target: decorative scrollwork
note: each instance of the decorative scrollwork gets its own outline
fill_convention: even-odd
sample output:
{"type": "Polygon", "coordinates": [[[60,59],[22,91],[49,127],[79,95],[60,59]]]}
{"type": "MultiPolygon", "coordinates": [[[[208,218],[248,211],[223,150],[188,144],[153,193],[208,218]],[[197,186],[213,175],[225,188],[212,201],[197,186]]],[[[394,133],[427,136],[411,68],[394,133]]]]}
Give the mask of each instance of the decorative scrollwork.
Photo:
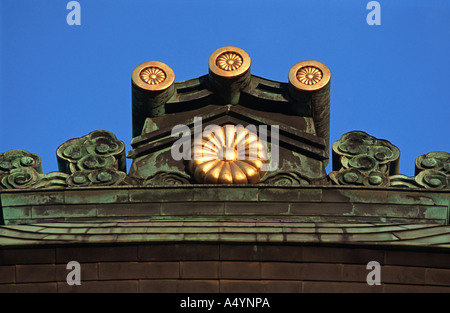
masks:
{"type": "Polygon", "coordinates": [[[190,184],[190,176],[180,173],[176,172],[160,171],[149,177],[144,180],[142,184],[145,186],[166,185],[179,185],[190,184]]]}
{"type": "Polygon", "coordinates": [[[89,174],[89,172],[83,171],[77,171],[70,175],[67,179],[68,186],[73,187],[85,187],[91,185],[91,181],[90,181],[88,176],[89,174]]]}
{"type": "Polygon", "coordinates": [[[398,174],[399,149],[386,140],[378,139],[364,132],[358,131],[354,131],[343,135],[340,140],[335,142],[332,147],[334,161],[333,166],[334,171],[328,175],[335,184],[342,185],[387,186],[390,184],[389,176],[398,174]]]}
{"type": "Polygon", "coordinates": [[[417,188],[422,187],[415,181],[414,177],[409,177],[405,175],[399,175],[393,175],[389,177],[390,182],[390,186],[393,187],[413,188],[417,188]]]}
{"type": "Polygon", "coordinates": [[[47,174],[38,173],[36,169],[32,167],[22,167],[20,168],[15,168],[7,173],[0,175],[0,189],[16,189],[39,188],[59,188],[67,186],[66,181],[68,175],[64,173],[54,172],[47,174]]]}
{"type": "Polygon", "coordinates": [[[415,178],[416,182],[420,185],[426,188],[430,188],[441,189],[448,188],[450,185],[450,175],[447,175],[443,172],[431,169],[427,169],[429,170],[424,170],[419,173],[415,178]]]}
{"type": "Polygon", "coordinates": [[[360,154],[353,157],[342,156],[341,158],[341,162],[344,168],[353,168],[357,169],[361,171],[370,171],[374,170],[378,167],[378,163],[376,159],[370,155],[368,154],[360,154]]]}
{"type": "Polygon", "coordinates": [[[59,170],[70,175],[67,179],[68,186],[75,187],[79,187],[95,185],[116,185],[124,183],[126,178],[125,147],[124,143],[117,139],[115,135],[108,131],[98,130],[80,138],[71,139],[60,146],[57,151],[59,170]]]}
{"type": "Polygon", "coordinates": [[[30,153],[27,151],[19,149],[14,149],[16,150],[11,150],[4,153],[0,153],[0,173],[5,172],[9,172],[14,169],[23,168],[31,168],[35,169],[38,173],[42,173],[42,166],[40,157],[38,155],[30,153]]]}
{"type": "Polygon", "coordinates": [[[19,189],[30,188],[36,184],[39,180],[39,173],[35,169],[31,168],[16,168],[11,170],[8,174],[2,177],[1,182],[2,186],[6,189],[19,189]]]}
{"type": "Polygon", "coordinates": [[[366,175],[365,176],[363,180],[363,185],[368,186],[380,186],[378,187],[385,186],[389,186],[390,181],[388,176],[386,172],[377,170],[375,170],[366,175]]]}
{"type": "Polygon", "coordinates": [[[423,170],[434,170],[442,172],[445,174],[450,174],[450,153],[439,151],[434,151],[436,152],[431,152],[424,155],[419,156],[415,161],[416,171],[416,175],[423,170]]]}
{"type": "Polygon", "coordinates": [[[125,173],[111,168],[106,168],[89,171],[79,171],[75,172],[67,178],[67,182],[68,186],[73,187],[84,187],[97,185],[102,186],[123,185],[127,184],[126,180],[127,176],[125,173]]]}
{"type": "Polygon", "coordinates": [[[423,187],[427,188],[442,189],[446,188],[450,188],[450,153],[439,151],[435,151],[420,156],[416,158],[415,163],[415,180],[417,184],[423,187]]]}
{"type": "Polygon", "coordinates": [[[352,168],[348,169],[343,169],[339,171],[334,171],[329,174],[330,179],[336,184],[339,185],[363,185],[364,176],[363,176],[362,172],[357,169],[353,169],[352,168]]]}
{"type": "Polygon", "coordinates": [[[429,188],[440,189],[449,188],[450,184],[450,153],[438,151],[422,155],[417,158],[415,162],[415,177],[409,177],[398,174],[398,168],[399,150],[388,141],[375,138],[363,132],[355,131],[343,135],[340,140],[333,143],[333,166],[334,171],[329,174],[330,179],[337,185],[391,186],[395,187],[418,188],[429,188]]]}
{"type": "Polygon", "coordinates": [[[95,170],[103,168],[114,168],[120,171],[126,171],[125,154],[125,146],[123,142],[117,139],[115,135],[108,131],[100,131],[93,131],[89,134],[80,138],[71,139],[60,146],[57,150],[58,163],[60,171],[70,174],[77,171],[90,170],[95,170]]]}
{"type": "MultiPolygon", "coordinates": [[[[335,142],[332,147],[334,153],[340,156],[346,156],[350,158],[360,158],[363,156],[368,156],[379,164],[386,164],[392,162],[398,162],[400,153],[397,147],[396,147],[386,140],[378,139],[360,131],[354,131],[343,135],[340,140],[335,142]]],[[[347,164],[341,164],[346,168],[347,164]]],[[[355,159],[353,162],[357,162],[355,159]]]]}
{"type": "Polygon", "coordinates": [[[75,163],[70,165],[71,171],[73,173],[79,170],[94,170],[106,168],[117,168],[117,165],[115,165],[116,161],[116,159],[112,156],[105,157],[93,154],[88,154],[75,163]]]}
{"type": "Polygon", "coordinates": [[[384,172],[376,170],[369,172],[365,172],[355,168],[347,168],[339,171],[335,171],[329,174],[330,179],[337,185],[350,185],[373,186],[380,187],[384,186],[388,186],[390,181],[388,175],[384,172]]]}
{"type": "Polygon", "coordinates": [[[16,149],[0,154],[0,189],[16,189],[61,187],[65,187],[67,186],[66,182],[67,174],[57,172],[53,172],[48,174],[43,174],[41,160],[41,158],[37,155],[24,150],[16,149]]]}
{"type": "Polygon", "coordinates": [[[284,186],[291,185],[309,185],[310,183],[307,179],[302,177],[298,174],[293,172],[279,172],[277,173],[269,176],[265,178],[260,182],[261,184],[280,185],[284,186]]]}

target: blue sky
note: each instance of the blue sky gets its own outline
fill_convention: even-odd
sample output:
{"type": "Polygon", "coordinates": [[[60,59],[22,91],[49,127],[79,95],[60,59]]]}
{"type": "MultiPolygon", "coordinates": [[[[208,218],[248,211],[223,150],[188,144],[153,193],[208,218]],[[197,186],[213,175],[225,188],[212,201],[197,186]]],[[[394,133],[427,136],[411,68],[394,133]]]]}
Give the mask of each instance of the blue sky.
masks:
{"type": "Polygon", "coordinates": [[[176,82],[207,74],[209,54],[221,47],[231,45],[244,49],[252,59],[251,74],[287,83],[289,70],[295,63],[305,60],[318,60],[331,69],[331,144],[345,133],[354,130],[364,131],[375,137],[388,140],[401,149],[400,173],[414,176],[414,161],[417,156],[432,151],[450,151],[449,93],[450,85],[450,0],[381,0],[381,25],[369,26],[366,21],[368,0],[267,1],[263,0],[185,0],[181,1],[131,0],[79,0],[81,7],[81,26],[69,26],[66,21],[68,0],[0,0],[0,152],[20,148],[41,156],[45,173],[57,171],[56,150],[60,144],[98,129],[109,130],[125,143],[127,151],[131,149],[131,72],[138,64],[153,60],[164,62],[174,70],[176,82]]]}

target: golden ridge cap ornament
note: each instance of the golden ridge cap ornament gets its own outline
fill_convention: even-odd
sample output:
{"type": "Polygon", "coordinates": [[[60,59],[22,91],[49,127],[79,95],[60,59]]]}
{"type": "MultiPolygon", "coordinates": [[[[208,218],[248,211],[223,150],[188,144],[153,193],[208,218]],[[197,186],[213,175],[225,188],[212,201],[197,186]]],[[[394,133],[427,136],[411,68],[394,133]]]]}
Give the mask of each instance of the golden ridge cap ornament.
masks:
{"type": "Polygon", "coordinates": [[[218,57],[216,61],[217,66],[222,69],[228,71],[233,71],[237,69],[242,66],[243,60],[241,56],[239,54],[231,52],[225,52],[218,57]]]}
{"type": "Polygon", "coordinates": [[[132,80],[135,85],[145,90],[154,91],[160,91],[165,90],[171,86],[174,83],[175,77],[173,70],[168,66],[162,62],[154,61],[150,61],[141,64],[136,67],[133,71],[132,76],[132,80]]]}
{"type": "Polygon", "coordinates": [[[298,80],[302,83],[306,85],[313,85],[317,83],[322,79],[323,75],[320,69],[316,67],[309,66],[301,68],[297,73],[296,76],[298,80]]]}
{"type": "Polygon", "coordinates": [[[193,175],[194,179],[197,183],[218,184],[256,184],[264,174],[261,169],[264,163],[268,162],[266,147],[262,142],[257,135],[242,126],[228,125],[220,126],[214,125],[211,129],[204,131],[201,136],[197,137],[194,141],[191,152],[191,159],[188,165],[189,170],[193,175]]]}
{"type": "Polygon", "coordinates": [[[329,83],[331,76],[330,71],[327,66],[322,63],[317,61],[310,60],[308,61],[303,61],[296,64],[290,69],[289,74],[289,82],[297,89],[303,91],[315,91],[319,90],[324,87],[329,83]]]}
{"type": "Polygon", "coordinates": [[[154,67],[147,67],[140,72],[140,78],[147,83],[151,85],[156,85],[162,82],[166,79],[166,73],[162,70],[160,68],[154,67]]]}
{"type": "Polygon", "coordinates": [[[218,76],[223,77],[231,78],[243,75],[245,73],[250,69],[251,61],[250,56],[243,50],[239,48],[231,46],[227,46],[218,49],[211,54],[209,60],[209,68],[212,73],[218,76]]]}

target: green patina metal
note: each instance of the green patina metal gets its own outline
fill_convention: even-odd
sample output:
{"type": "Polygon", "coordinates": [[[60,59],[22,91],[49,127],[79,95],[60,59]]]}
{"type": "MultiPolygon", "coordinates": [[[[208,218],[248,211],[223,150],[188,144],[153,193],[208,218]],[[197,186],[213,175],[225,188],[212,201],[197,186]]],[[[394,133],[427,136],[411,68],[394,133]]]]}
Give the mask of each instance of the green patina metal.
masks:
{"type": "Polygon", "coordinates": [[[395,188],[363,188],[344,186],[286,186],[264,185],[257,186],[173,185],[148,187],[126,186],[63,189],[9,190],[0,193],[4,225],[0,227],[1,245],[67,244],[84,242],[94,243],[151,241],[156,242],[172,241],[181,242],[185,241],[270,242],[299,243],[358,244],[371,245],[379,243],[396,246],[420,246],[430,244],[443,248],[447,246],[450,233],[448,218],[450,207],[448,191],[424,189],[420,191],[395,188]]]}
{"type": "MultiPolygon", "coordinates": [[[[44,174],[39,156],[23,150],[13,150],[0,154],[0,202],[1,208],[0,245],[37,245],[46,244],[154,242],[218,242],[312,244],[317,243],[404,246],[418,246],[431,245],[445,249],[450,247],[449,215],[450,211],[450,154],[446,152],[431,152],[416,158],[414,178],[399,174],[400,150],[387,140],[376,138],[362,131],[348,132],[332,145],[333,171],[327,175],[325,168],[329,160],[330,114],[330,83],[319,89],[299,89],[291,83],[276,82],[253,75],[247,70],[241,75],[219,75],[211,69],[207,75],[173,84],[159,90],[132,81],[133,140],[127,156],[133,160],[130,171],[126,173],[125,144],[109,131],[98,130],[81,137],[68,140],[56,150],[59,172],[44,174]],[[265,172],[257,184],[245,185],[208,185],[196,183],[184,160],[173,160],[170,149],[177,138],[170,133],[176,124],[186,125],[194,137],[195,117],[202,119],[202,129],[210,125],[277,125],[279,129],[279,165],[277,169],[265,172]]],[[[272,134],[269,130],[267,142],[268,152],[273,152],[272,134]]]]}
{"type": "MultiPolygon", "coordinates": [[[[345,134],[332,145],[333,159],[333,172],[326,174],[325,167],[328,161],[329,119],[329,103],[330,85],[315,92],[301,92],[289,84],[272,81],[253,75],[248,71],[242,77],[220,77],[213,73],[198,78],[176,83],[161,91],[143,90],[133,83],[133,149],[127,155],[133,159],[130,172],[126,174],[125,145],[112,132],[99,130],[78,138],[71,139],[61,145],[56,152],[60,172],[44,174],[39,156],[23,150],[13,150],[0,154],[0,189],[19,189],[60,187],[64,188],[117,185],[153,185],[194,184],[191,174],[186,169],[186,162],[172,159],[171,147],[178,138],[172,136],[172,127],[178,124],[187,125],[193,134],[195,117],[202,119],[202,128],[212,124],[276,125],[280,128],[279,149],[279,167],[261,177],[260,183],[279,185],[351,185],[363,187],[397,187],[417,189],[448,189],[450,178],[450,154],[446,152],[433,152],[417,157],[415,164],[415,177],[409,177],[399,174],[399,149],[386,140],[376,138],[362,131],[353,131],[345,134]],[[163,108],[159,115],[153,113],[154,108],[163,108]]],[[[267,146],[270,153],[272,144],[270,131],[267,146]]]]}

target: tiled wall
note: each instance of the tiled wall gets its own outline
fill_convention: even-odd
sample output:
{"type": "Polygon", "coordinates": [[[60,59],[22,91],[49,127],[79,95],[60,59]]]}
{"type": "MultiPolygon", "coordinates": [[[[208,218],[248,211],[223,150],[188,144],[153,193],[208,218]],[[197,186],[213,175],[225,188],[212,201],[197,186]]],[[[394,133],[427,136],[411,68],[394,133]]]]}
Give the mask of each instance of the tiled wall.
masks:
{"type": "Polygon", "coordinates": [[[135,245],[83,247],[79,246],[57,246],[50,248],[0,248],[0,292],[174,292],[199,293],[274,292],[290,293],[305,292],[450,292],[450,254],[441,252],[428,250],[390,250],[359,247],[329,247],[286,245],[202,244],[147,244],[135,245]],[[381,285],[368,286],[365,278],[370,271],[365,268],[369,261],[378,261],[381,265],[381,285]],[[81,266],[81,286],[66,284],[66,276],[71,271],[65,268],[68,261],[78,261],[81,266]]]}

